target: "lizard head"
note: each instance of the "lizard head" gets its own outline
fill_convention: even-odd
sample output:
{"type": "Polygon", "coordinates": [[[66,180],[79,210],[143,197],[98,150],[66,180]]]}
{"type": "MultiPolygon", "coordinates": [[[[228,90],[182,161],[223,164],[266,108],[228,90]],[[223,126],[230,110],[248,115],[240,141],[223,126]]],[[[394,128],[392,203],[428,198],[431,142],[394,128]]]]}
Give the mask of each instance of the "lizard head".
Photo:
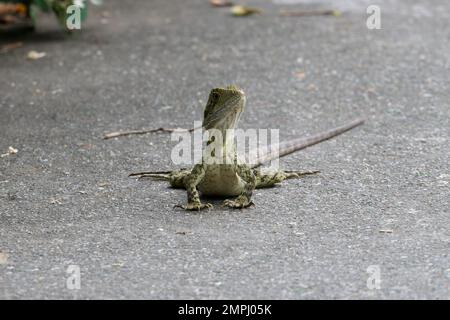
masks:
{"type": "Polygon", "coordinates": [[[246,101],[244,92],[236,86],[231,85],[224,88],[215,88],[211,90],[204,112],[203,128],[206,130],[213,128],[223,130],[234,128],[245,106],[245,101],[246,101]]]}

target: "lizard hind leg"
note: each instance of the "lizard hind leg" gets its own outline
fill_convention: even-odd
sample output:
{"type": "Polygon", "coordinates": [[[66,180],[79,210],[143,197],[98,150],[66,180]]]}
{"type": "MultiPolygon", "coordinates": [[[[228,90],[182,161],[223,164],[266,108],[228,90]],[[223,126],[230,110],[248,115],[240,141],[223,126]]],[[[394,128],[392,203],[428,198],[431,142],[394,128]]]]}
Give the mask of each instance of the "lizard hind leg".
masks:
{"type": "Polygon", "coordinates": [[[319,171],[304,171],[282,170],[273,170],[267,171],[259,170],[255,170],[255,174],[257,183],[256,184],[256,188],[267,188],[272,187],[276,184],[288,179],[293,179],[300,178],[306,175],[311,175],[319,173],[319,171]]]}
{"type": "Polygon", "coordinates": [[[184,178],[190,173],[190,170],[184,169],[179,170],[171,171],[149,171],[129,174],[130,177],[138,177],[138,179],[149,178],[154,179],[152,180],[168,181],[173,188],[185,188],[184,182],[184,178]]]}
{"type": "Polygon", "coordinates": [[[321,172],[317,170],[309,171],[305,171],[287,170],[282,171],[285,173],[286,177],[286,179],[300,178],[300,177],[308,175],[312,175],[320,173],[321,172]]]}

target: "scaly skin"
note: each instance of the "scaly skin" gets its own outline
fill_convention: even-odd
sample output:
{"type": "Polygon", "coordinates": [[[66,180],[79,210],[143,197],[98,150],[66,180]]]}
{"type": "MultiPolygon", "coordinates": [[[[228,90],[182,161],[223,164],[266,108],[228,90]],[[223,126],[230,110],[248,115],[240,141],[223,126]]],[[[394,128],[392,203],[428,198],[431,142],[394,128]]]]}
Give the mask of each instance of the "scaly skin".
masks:
{"type": "MultiPolygon", "coordinates": [[[[223,197],[236,197],[231,199],[226,199],[223,204],[231,208],[244,208],[253,205],[251,198],[254,188],[268,188],[287,179],[298,178],[304,175],[314,174],[319,171],[308,172],[288,171],[277,170],[267,171],[256,168],[262,163],[273,159],[275,155],[267,154],[257,160],[256,165],[250,166],[240,161],[236,151],[235,139],[229,139],[226,134],[226,129],[234,129],[245,106],[246,99],[243,91],[235,86],[229,86],[225,88],[216,88],[211,91],[204,113],[203,128],[209,132],[213,129],[220,131],[223,142],[221,151],[216,148],[211,154],[204,152],[202,162],[194,166],[192,170],[185,169],[166,172],[147,172],[131,175],[142,177],[149,177],[168,181],[173,188],[186,188],[188,201],[185,205],[175,206],[190,210],[199,210],[212,208],[211,203],[202,203],[199,194],[223,197]],[[215,154],[222,155],[222,161],[219,165],[210,160],[219,159],[215,154]]],[[[357,120],[349,124],[312,137],[308,139],[288,141],[279,145],[280,149],[279,155],[283,156],[338,135],[362,123],[364,120],[357,120]]],[[[207,146],[215,141],[216,136],[211,133],[207,146]]]]}
{"type": "MultiPolygon", "coordinates": [[[[256,177],[250,167],[244,164],[240,164],[237,157],[234,139],[227,139],[226,134],[226,129],[233,129],[238,121],[239,117],[245,106],[245,95],[239,88],[232,86],[225,88],[216,88],[211,91],[204,113],[203,129],[212,131],[212,129],[220,131],[223,142],[221,150],[216,148],[211,154],[204,153],[202,163],[195,165],[191,172],[187,173],[183,179],[183,184],[188,196],[188,203],[181,207],[187,210],[199,210],[213,207],[208,203],[204,204],[200,201],[199,194],[199,189],[204,195],[227,196],[238,196],[234,199],[228,199],[224,201],[224,205],[233,208],[243,208],[252,205],[251,196],[256,185],[256,177]],[[223,161],[219,164],[213,163],[213,159],[222,160],[215,154],[221,154],[223,161]],[[226,163],[226,159],[232,160],[226,163]]],[[[212,133],[207,144],[212,143],[217,137],[212,133]]]]}

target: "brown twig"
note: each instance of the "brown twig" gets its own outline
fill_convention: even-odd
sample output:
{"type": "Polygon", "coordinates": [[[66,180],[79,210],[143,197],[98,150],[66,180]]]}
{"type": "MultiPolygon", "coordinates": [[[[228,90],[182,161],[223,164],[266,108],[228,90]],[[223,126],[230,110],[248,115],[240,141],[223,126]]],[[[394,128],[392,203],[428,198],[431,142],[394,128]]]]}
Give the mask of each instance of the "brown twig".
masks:
{"type": "Polygon", "coordinates": [[[18,41],[20,42],[15,42],[7,44],[4,45],[0,47],[0,52],[1,54],[6,53],[13,50],[23,46],[23,42],[22,42],[18,41]]]}
{"type": "Polygon", "coordinates": [[[161,128],[153,129],[136,130],[126,131],[121,131],[109,133],[104,135],[103,139],[107,140],[108,139],[124,136],[133,135],[139,135],[151,133],[162,132],[172,133],[173,132],[192,132],[198,129],[202,127],[200,127],[188,129],[178,128],[167,128],[159,127],[161,128]]]}
{"type": "Polygon", "coordinates": [[[338,16],[342,14],[338,11],[334,10],[317,10],[315,11],[282,11],[280,12],[280,16],[287,17],[299,17],[318,16],[322,16],[329,15],[338,16]]]}

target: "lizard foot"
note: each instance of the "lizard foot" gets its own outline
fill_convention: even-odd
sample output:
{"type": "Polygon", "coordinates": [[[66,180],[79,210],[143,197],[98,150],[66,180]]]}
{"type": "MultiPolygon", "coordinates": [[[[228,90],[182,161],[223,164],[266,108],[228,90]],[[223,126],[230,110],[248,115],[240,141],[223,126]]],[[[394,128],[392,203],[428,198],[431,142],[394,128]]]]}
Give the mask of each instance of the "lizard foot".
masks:
{"type": "Polygon", "coordinates": [[[240,208],[238,209],[249,207],[255,204],[253,202],[245,196],[242,196],[242,195],[234,199],[228,199],[223,202],[223,205],[232,208],[240,208]]]}
{"type": "Polygon", "coordinates": [[[199,211],[205,209],[209,209],[213,208],[213,205],[209,203],[193,202],[189,203],[185,204],[187,205],[175,205],[174,208],[176,207],[181,208],[185,210],[192,211],[199,211]]]}

